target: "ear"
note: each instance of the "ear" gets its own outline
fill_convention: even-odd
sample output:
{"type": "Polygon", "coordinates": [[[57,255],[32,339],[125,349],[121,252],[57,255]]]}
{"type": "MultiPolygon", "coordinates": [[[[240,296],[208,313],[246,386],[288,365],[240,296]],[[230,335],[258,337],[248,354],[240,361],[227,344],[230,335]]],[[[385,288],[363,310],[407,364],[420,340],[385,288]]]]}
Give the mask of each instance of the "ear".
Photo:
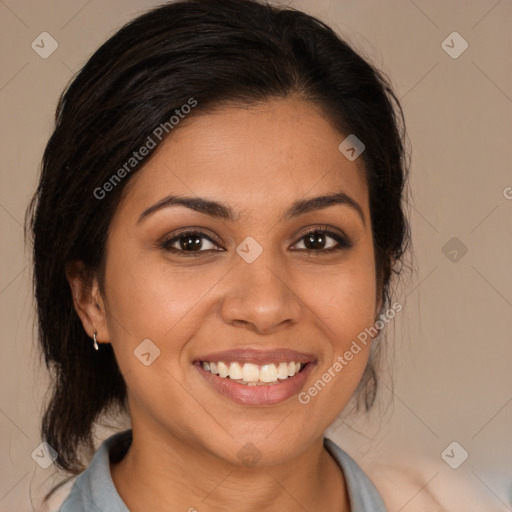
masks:
{"type": "Polygon", "coordinates": [[[96,329],[97,333],[97,339],[98,343],[107,342],[110,338],[110,334],[108,329],[105,303],[99,289],[98,281],[96,276],[88,276],[82,261],[71,261],[66,267],[66,277],[70,286],[73,299],[74,307],[82,322],[84,329],[92,339],[96,329]]]}

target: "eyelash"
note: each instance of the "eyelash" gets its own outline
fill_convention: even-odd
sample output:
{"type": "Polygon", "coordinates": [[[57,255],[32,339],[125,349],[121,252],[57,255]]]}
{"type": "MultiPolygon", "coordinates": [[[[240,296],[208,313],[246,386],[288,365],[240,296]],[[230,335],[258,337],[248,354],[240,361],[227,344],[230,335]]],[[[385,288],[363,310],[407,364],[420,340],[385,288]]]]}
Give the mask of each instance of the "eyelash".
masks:
{"type": "MultiPolygon", "coordinates": [[[[317,250],[311,249],[300,249],[300,251],[306,251],[313,254],[320,255],[325,255],[345,249],[349,249],[353,247],[353,243],[348,238],[323,227],[318,227],[316,228],[312,228],[302,235],[298,241],[302,241],[311,234],[319,233],[331,237],[337,242],[337,246],[326,249],[317,250]]],[[[211,249],[198,251],[184,251],[184,250],[170,247],[176,242],[183,238],[195,236],[196,237],[204,238],[217,245],[217,242],[203,232],[196,230],[191,230],[189,231],[185,231],[171,238],[164,239],[159,243],[159,247],[164,250],[186,257],[190,256],[195,257],[199,256],[203,253],[211,251],[211,249]]]]}

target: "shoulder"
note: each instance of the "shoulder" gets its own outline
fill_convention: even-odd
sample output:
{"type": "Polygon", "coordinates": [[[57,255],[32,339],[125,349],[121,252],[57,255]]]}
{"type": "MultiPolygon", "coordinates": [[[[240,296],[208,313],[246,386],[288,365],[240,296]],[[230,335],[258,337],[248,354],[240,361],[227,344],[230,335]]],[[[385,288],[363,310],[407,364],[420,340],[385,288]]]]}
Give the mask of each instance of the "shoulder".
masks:
{"type": "Polygon", "coordinates": [[[381,495],[373,483],[353,458],[330,439],[324,437],[324,445],[339,466],[343,473],[348,493],[351,509],[356,512],[370,510],[374,512],[387,512],[381,495]]]}
{"type": "Polygon", "coordinates": [[[110,470],[110,463],[123,457],[131,443],[133,431],[129,430],[115,433],[103,441],[95,453],[87,469],[79,475],[58,512],[94,512],[100,510],[112,512],[128,512],[128,508],[119,495],[113,482],[110,470]]]}
{"type": "Polygon", "coordinates": [[[379,491],[388,510],[409,510],[413,512],[445,512],[449,510],[463,510],[467,512],[476,512],[497,510],[484,493],[478,492],[470,476],[462,472],[457,473],[439,463],[429,460],[419,460],[388,463],[364,460],[361,464],[379,491]]]}
{"type": "Polygon", "coordinates": [[[421,512],[442,512],[446,511],[437,498],[430,485],[436,479],[436,473],[430,474],[411,467],[400,467],[379,463],[373,463],[371,468],[366,470],[379,490],[388,510],[396,510],[409,507],[410,511],[421,512]]]}
{"type": "Polygon", "coordinates": [[[90,512],[101,510],[112,512],[127,512],[128,510],[117,492],[111,477],[110,462],[123,457],[131,442],[131,430],[118,432],[103,441],[95,453],[88,467],[81,473],[68,481],[54,492],[47,501],[42,509],[36,512],[90,512]]]}
{"type": "Polygon", "coordinates": [[[48,498],[35,512],[58,512],[64,502],[68,497],[72,488],[78,477],[79,476],[75,476],[70,478],[56,488],[48,498]]]}
{"type": "Polygon", "coordinates": [[[352,444],[353,458],[332,441],[328,439],[331,449],[342,468],[350,491],[350,485],[359,494],[363,488],[363,495],[368,489],[371,495],[373,486],[377,495],[384,504],[379,510],[405,510],[413,512],[444,512],[454,510],[463,510],[467,512],[480,512],[484,510],[491,512],[500,510],[494,496],[483,487],[477,488],[471,468],[461,468],[455,471],[446,465],[443,461],[417,455],[409,455],[396,451],[363,452],[352,444]]]}

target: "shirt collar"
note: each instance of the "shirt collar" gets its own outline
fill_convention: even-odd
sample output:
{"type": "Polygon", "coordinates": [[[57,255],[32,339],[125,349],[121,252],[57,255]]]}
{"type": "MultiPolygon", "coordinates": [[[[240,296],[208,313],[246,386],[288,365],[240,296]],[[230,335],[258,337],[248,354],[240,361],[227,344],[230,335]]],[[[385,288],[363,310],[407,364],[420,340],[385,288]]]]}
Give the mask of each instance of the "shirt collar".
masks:
{"type": "MultiPolygon", "coordinates": [[[[89,466],[77,479],[70,493],[70,498],[78,493],[86,511],[130,512],[128,508],[118,493],[113,482],[110,470],[110,459],[114,462],[122,458],[130,446],[132,439],[132,430],[131,429],[111,435],[104,441],[97,450],[89,466]]],[[[349,455],[330,439],[324,437],[324,446],[335,460],[343,472],[348,492],[351,512],[386,512],[385,506],[380,495],[372,483],[357,464],[349,455]]],[[[67,509],[63,508],[62,512],[67,509]]]]}

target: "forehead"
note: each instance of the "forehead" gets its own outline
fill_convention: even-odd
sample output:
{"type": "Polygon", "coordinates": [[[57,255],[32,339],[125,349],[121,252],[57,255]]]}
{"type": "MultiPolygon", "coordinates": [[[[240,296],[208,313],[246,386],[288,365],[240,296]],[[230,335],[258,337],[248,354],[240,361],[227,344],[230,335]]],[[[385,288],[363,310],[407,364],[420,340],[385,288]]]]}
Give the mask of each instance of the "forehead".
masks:
{"type": "Polygon", "coordinates": [[[132,179],[121,207],[129,206],[146,208],[168,194],[207,197],[229,203],[240,219],[252,214],[265,215],[300,198],[335,192],[344,192],[357,201],[364,210],[368,208],[367,188],[362,157],[350,162],[337,148],[346,137],[335,128],[320,108],[309,102],[295,98],[268,101],[254,105],[233,105],[194,115],[182,121],[177,129],[163,142],[149,161],[132,179]]]}

